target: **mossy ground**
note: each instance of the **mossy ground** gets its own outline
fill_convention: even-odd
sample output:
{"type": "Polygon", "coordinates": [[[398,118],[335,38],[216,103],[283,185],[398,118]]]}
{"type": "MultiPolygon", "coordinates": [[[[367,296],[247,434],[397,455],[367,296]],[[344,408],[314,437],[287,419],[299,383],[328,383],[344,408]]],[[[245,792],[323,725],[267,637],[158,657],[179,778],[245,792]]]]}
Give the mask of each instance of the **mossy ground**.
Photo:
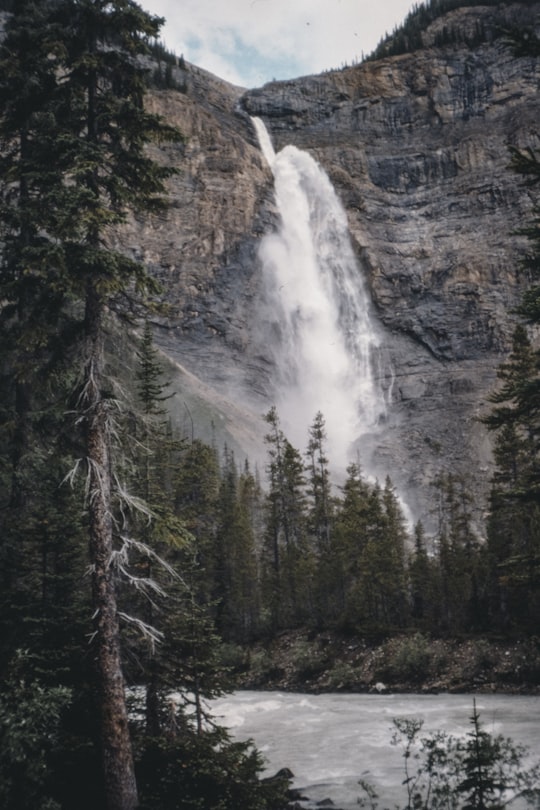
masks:
{"type": "Polygon", "coordinates": [[[228,656],[237,688],[328,692],[332,691],[365,692],[389,691],[402,692],[494,692],[540,694],[540,640],[536,638],[509,640],[495,640],[483,638],[451,639],[431,638],[420,633],[397,635],[375,641],[364,637],[345,637],[328,633],[317,634],[300,631],[282,633],[272,641],[254,643],[248,647],[229,648],[228,656]]]}

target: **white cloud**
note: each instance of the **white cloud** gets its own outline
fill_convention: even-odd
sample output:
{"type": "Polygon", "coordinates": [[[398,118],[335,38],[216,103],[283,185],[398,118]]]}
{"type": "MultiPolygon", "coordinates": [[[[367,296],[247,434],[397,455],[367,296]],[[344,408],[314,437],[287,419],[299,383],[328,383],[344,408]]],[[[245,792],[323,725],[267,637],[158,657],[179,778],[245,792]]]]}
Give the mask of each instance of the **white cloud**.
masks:
{"type": "Polygon", "coordinates": [[[401,23],[413,5],[412,0],[227,0],[142,0],[141,5],[150,12],[165,17],[167,21],[162,31],[162,38],[169,49],[226,80],[245,86],[258,86],[274,78],[292,78],[350,64],[372,51],[382,36],[401,23]]]}

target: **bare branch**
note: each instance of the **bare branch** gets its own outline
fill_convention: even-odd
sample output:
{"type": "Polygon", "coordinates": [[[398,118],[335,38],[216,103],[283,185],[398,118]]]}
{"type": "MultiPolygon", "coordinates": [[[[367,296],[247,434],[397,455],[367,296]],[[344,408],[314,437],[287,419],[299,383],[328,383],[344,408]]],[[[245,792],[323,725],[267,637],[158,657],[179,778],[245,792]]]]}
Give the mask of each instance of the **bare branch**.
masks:
{"type": "MultiPolygon", "coordinates": [[[[130,509],[145,515],[148,525],[156,515],[148,506],[145,501],[138,497],[131,494],[115,475],[114,478],[117,498],[121,506],[126,506],[130,509]]],[[[121,509],[123,517],[124,517],[123,511],[121,509]]]]}
{"type": "Polygon", "coordinates": [[[165,634],[138,618],[129,615],[124,612],[118,612],[119,617],[128,623],[133,625],[137,628],[144,638],[145,638],[150,642],[153,652],[155,649],[155,645],[163,640],[165,634]]]}
{"type": "Polygon", "coordinates": [[[149,546],[145,543],[123,535],[121,538],[127,551],[130,547],[131,548],[159,564],[161,568],[169,574],[172,578],[185,584],[184,580],[178,572],[149,546]]]}
{"type": "Polygon", "coordinates": [[[67,482],[72,489],[74,486],[75,480],[79,472],[80,467],[84,459],[80,458],[75,461],[73,466],[62,480],[60,485],[62,486],[67,482]]]}

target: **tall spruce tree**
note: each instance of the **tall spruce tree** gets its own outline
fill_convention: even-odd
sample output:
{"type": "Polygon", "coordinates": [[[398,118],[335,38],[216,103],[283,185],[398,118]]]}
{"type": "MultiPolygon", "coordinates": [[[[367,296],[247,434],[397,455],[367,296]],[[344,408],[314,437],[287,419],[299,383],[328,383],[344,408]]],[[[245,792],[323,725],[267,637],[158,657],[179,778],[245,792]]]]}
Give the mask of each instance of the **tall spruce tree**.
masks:
{"type": "Polygon", "coordinates": [[[315,545],[319,554],[330,548],[333,513],[333,506],[328,459],[326,455],[326,433],[324,415],[319,411],[309,429],[309,439],[306,453],[307,461],[306,467],[311,505],[309,523],[311,532],[315,539],[315,545]]]}
{"type": "Polygon", "coordinates": [[[428,552],[425,531],[422,523],[418,522],[414,528],[414,546],[409,555],[408,568],[408,576],[410,591],[411,617],[416,627],[427,630],[434,630],[437,626],[437,620],[440,603],[438,587],[438,574],[436,562],[428,552]]]}
{"type": "Polygon", "coordinates": [[[131,532],[138,539],[135,565],[138,575],[131,580],[140,599],[131,598],[129,606],[133,615],[145,623],[145,633],[151,637],[132,639],[146,691],[146,733],[157,737],[162,730],[161,698],[164,690],[179,685],[179,653],[166,638],[171,635],[176,613],[181,614],[190,603],[183,574],[187,567],[186,561],[191,557],[191,537],[183,522],[174,512],[173,478],[184,444],[180,439],[175,440],[164,402],[172,396],[166,393],[167,384],[154,342],[151,325],[146,318],[138,347],[136,372],[138,403],[130,427],[136,438],[126,464],[130,492],[144,502],[145,509],[123,510],[123,524],[126,532],[131,532]]]}
{"type": "Polygon", "coordinates": [[[267,467],[269,483],[266,512],[267,516],[262,552],[262,587],[264,601],[270,617],[270,624],[273,631],[305,621],[313,609],[313,590],[314,556],[307,540],[307,506],[306,502],[304,465],[299,451],[292,446],[282,431],[277,411],[273,406],[264,418],[270,428],[265,438],[268,447],[269,459],[267,467]]]}
{"type": "Polygon", "coordinates": [[[316,598],[316,609],[318,613],[318,621],[322,623],[335,619],[339,613],[340,569],[338,552],[336,546],[335,526],[336,520],[336,499],[332,492],[329,463],[326,453],[326,429],[323,413],[318,411],[309,429],[306,456],[307,487],[309,500],[308,519],[308,526],[311,544],[317,557],[316,598]]]}
{"type": "Polygon", "coordinates": [[[45,217],[62,182],[62,173],[58,166],[54,100],[61,63],[62,47],[61,31],[50,19],[50,4],[19,0],[7,22],[0,49],[0,281],[2,288],[2,305],[0,309],[0,344],[3,360],[2,372],[6,430],[3,438],[9,443],[6,454],[10,461],[11,480],[5,489],[9,506],[20,514],[31,488],[25,468],[29,458],[28,449],[36,438],[32,431],[35,411],[43,409],[42,397],[52,359],[58,346],[55,340],[59,316],[66,294],[66,290],[54,282],[58,274],[54,262],[56,245],[44,225],[45,217]],[[50,283],[42,283],[50,269],[50,283]]]}
{"type": "Polygon", "coordinates": [[[336,603],[340,607],[343,623],[354,625],[358,617],[358,604],[360,599],[361,563],[367,538],[366,533],[367,514],[371,487],[363,477],[359,465],[353,462],[347,469],[347,479],[341,488],[342,494],[339,504],[336,521],[333,565],[335,570],[337,590],[335,594],[336,603]]]}
{"type": "Polygon", "coordinates": [[[380,628],[395,628],[403,625],[406,619],[404,543],[406,535],[403,517],[390,480],[387,479],[383,490],[377,482],[371,489],[366,516],[365,541],[360,562],[364,618],[374,626],[380,628]]]}
{"type": "Polygon", "coordinates": [[[143,147],[153,139],[174,135],[143,110],[144,72],[136,58],[145,52],[145,42],[159,33],[158,21],[128,0],[110,3],[103,0],[88,0],[59,7],[62,18],[71,24],[67,47],[66,69],[70,80],[64,84],[64,125],[71,142],[71,164],[66,174],[66,201],[70,211],[77,209],[76,227],[70,223],[63,224],[67,274],[77,296],[84,302],[84,344],[82,377],[77,407],[83,424],[87,464],[90,549],[95,626],[94,644],[107,807],[117,810],[132,810],[138,802],[124,693],[114,566],[114,541],[113,508],[114,488],[112,442],[114,402],[105,373],[104,349],[106,309],[117,295],[135,290],[143,292],[151,288],[143,267],[106,247],[104,241],[111,226],[121,224],[130,208],[153,210],[160,204],[164,180],[170,173],[148,158],[143,147]]]}
{"type": "Polygon", "coordinates": [[[233,453],[226,449],[221,481],[218,516],[215,539],[214,589],[217,611],[217,626],[223,638],[244,643],[253,636],[258,622],[258,579],[255,540],[251,518],[255,483],[248,466],[239,474],[233,453]]]}
{"type": "Polygon", "coordinates": [[[487,572],[485,555],[474,527],[471,510],[470,487],[465,477],[444,473],[439,475],[433,484],[438,500],[439,525],[435,541],[438,567],[440,600],[440,628],[446,632],[459,632],[467,628],[482,629],[486,613],[487,572]]]}
{"type": "MultiPolygon", "coordinates": [[[[106,246],[110,229],[122,223],[131,209],[157,210],[161,205],[164,182],[172,171],[157,164],[147,154],[144,147],[154,139],[177,139],[178,133],[144,110],[145,73],[140,58],[147,50],[148,39],[156,37],[161,21],[147,14],[131,0],[62,0],[52,3],[16,3],[14,19],[3,46],[4,62],[16,54],[11,76],[25,88],[24,104],[3,105],[0,126],[12,169],[3,188],[3,199],[9,201],[14,179],[18,198],[18,216],[4,219],[2,270],[15,284],[12,322],[24,323],[27,333],[36,334],[30,316],[40,293],[61,304],[68,299],[83,311],[82,375],[75,408],[84,433],[82,437],[87,474],[89,541],[95,628],[93,644],[107,807],[116,810],[130,810],[138,805],[127,719],[121,663],[114,567],[114,459],[112,449],[114,399],[105,373],[104,344],[107,311],[126,295],[147,293],[152,287],[143,266],[106,246]],[[35,49],[24,42],[24,31],[36,32],[42,27],[43,45],[35,35],[35,49]]],[[[21,438],[14,437],[14,470],[19,464],[21,438]]],[[[18,404],[19,423],[29,405],[18,404]]]]}
{"type": "Polygon", "coordinates": [[[507,361],[501,365],[498,375],[503,385],[489,397],[494,406],[484,420],[490,430],[495,431],[494,453],[496,465],[492,481],[488,527],[488,549],[491,578],[491,607],[494,620],[504,626],[511,624],[532,627],[537,608],[537,596],[540,566],[540,504],[537,497],[537,479],[539,427],[535,407],[528,394],[537,374],[538,354],[533,348],[524,325],[518,324],[513,334],[513,348],[507,361]]]}
{"type": "MultiPolygon", "coordinates": [[[[532,628],[538,611],[540,572],[540,351],[533,346],[525,325],[518,324],[514,332],[510,357],[501,366],[498,374],[501,384],[489,399],[494,406],[483,421],[495,434],[495,457],[496,467],[492,483],[490,516],[488,526],[488,547],[492,578],[492,609],[495,619],[504,625],[513,624],[532,628]]],[[[540,322],[540,209],[537,196],[540,179],[540,162],[534,150],[512,148],[510,167],[519,174],[535,199],[531,220],[519,232],[528,238],[528,245],[520,263],[530,282],[518,310],[523,319],[535,329],[540,322]]],[[[524,38],[522,44],[526,51],[528,38],[524,38]]]]}

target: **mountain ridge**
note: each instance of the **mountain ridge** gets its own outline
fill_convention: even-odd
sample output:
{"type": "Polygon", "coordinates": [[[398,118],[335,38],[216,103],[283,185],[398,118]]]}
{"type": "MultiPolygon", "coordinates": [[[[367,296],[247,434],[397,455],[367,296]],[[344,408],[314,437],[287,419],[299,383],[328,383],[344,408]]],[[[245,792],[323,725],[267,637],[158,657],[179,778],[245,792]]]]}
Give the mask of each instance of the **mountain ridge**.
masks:
{"type": "MultiPolygon", "coordinates": [[[[256,305],[261,293],[261,268],[257,252],[262,236],[277,226],[271,174],[260,152],[249,115],[263,118],[278,150],[288,142],[310,152],[329,175],[347,212],[352,242],[369,288],[395,375],[394,396],[384,441],[376,448],[374,467],[380,477],[389,471],[400,490],[406,493],[415,517],[429,515],[430,483],[442,470],[472,477],[480,527],[492,461],[490,437],[479,421],[496,381],[496,369],[507,353],[515,321],[513,311],[527,282],[517,266],[526,241],[515,232],[531,214],[531,196],[508,169],[508,146],[537,148],[539,139],[538,59],[514,56],[504,39],[487,35],[485,42],[472,48],[460,41],[307,77],[244,91],[188,64],[174,72],[185,92],[155,90],[148,103],[185,131],[185,144],[163,149],[163,157],[179,166],[181,175],[171,181],[171,209],[156,225],[138,219],[120,237],[125,250],[144,261],[164,286],[170,315],[155,319],[156,339],[163,351],[221,395],[241,406],[255,433],[265,434],[260,417],[275,401],[272,360],[259,334],[256,305]]],[[[506,5],[455,9],[428,26],[425,35],[434,41],[437,29],[481,22],[486,32],[519,20],[537,26],[540,3],[513,3],[506,5]]],[[[260,449],[237,442],[238,452],[263,457],[260,449]]],[[[306,413],[306,431],[312,415],[306,413]]]]}

